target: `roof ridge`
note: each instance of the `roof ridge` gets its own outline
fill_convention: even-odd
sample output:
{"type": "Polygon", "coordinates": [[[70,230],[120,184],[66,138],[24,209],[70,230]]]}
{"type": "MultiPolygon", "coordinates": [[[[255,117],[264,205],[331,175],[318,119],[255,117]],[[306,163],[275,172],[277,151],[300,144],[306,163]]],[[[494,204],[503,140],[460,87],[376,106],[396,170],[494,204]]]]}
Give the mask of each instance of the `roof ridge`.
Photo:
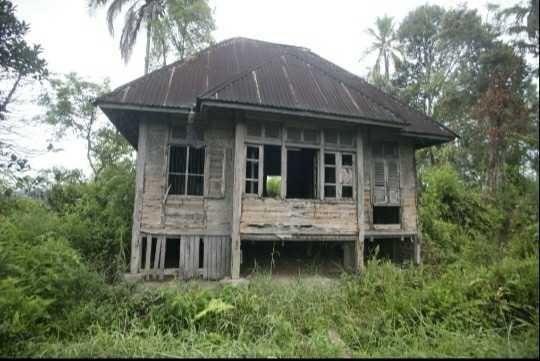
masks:
{"type": "Polygon", "coordinates": [[[118,87],[108,93],[102,95],[96,99],[96,101],[102,98],[113,94],[132,85],[134,83],[142,79],[150,76],[170,68],[171,67],[181,66],[186,64],[194,60],[203,54],[208,52],[210,50],[226,44],[238,39],[238,37],[235,38],[233,37],[221,41],[211,45],[191,55],[161,67],[150,72],[142,75],[134,79],[133,80],[118,87]]]}
{"type": "Polygon", "coordinates": [[[392,114],[394,119],[387,119],[392,122],[400,121],[401,123],[408,124],[408,122],[404,121],[391,110],[384,106],[372,100],[371,97],[365,95],[363,92],[353,85],[344,81],[333,74],[330,73],[316,64],[314,64],[307,59],[299,56],[297,54],[287,51],[272,57],[267,61],[250,68],[239,74],[233,78],[226,80],[201,94],[196,98],[198,99],[208,97],[212,94],[223,90],[229,87],[248,76],[254,71],[268,65],[273,62],[278,58],[287,55],[291,56],[306,64],[310,65],[329,77],[343,84],[360,93],[360,95],[370,103],[374,104],[377,107],[379,107],[392,114]]]}

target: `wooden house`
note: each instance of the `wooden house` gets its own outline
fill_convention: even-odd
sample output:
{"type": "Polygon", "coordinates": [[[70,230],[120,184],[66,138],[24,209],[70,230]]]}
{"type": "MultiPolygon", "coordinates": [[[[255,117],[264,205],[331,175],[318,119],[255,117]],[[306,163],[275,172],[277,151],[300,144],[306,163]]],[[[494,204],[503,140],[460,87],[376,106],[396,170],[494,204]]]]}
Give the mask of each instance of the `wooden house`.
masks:
{"type": "Polygon", "coordinates": [[[418,230],[415,150],[452,140],[456,135],[444,126],[305,48],[271,43],[243,38],[234,38],[216,44],[182,61],[173,63],[130,82],[99,98],[96,102],[116,127],[137,150],[135,203],[134,207],[130,270],[132,274],[160,276],[174,274],[184,279],[199,277],[207,279],[239,278],[246,246],[255,247],[269,241],[290,244],[339,244],[343,264],[353,270],[362,271],[369,244],[389,245],[394,258],[420,261],[421,238],[418,230]]]}

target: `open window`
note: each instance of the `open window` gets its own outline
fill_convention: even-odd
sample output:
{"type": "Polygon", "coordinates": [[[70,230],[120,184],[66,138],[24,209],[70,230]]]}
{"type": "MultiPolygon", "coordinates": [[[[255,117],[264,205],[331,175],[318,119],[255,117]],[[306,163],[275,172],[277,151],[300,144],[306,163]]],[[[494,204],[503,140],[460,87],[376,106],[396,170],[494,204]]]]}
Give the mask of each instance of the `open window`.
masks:
{"type": "Polygon", "coordinates": [[[204,180],[205,148],[185,145],[171,145],[169,152],[168,183],[169,194],[174,195],[187,195],[202,196],[204,191],[204,180]]]}
{"type": "Polygon", "coordinates": [[[272,198],[280,197],[281,193],[282,178],[281,177],[281,146],[265,145],[264,148],[263,182],[263,197],[274,197],[272,198]]]}
{"type": "Polygon", "coordinates": [[[318,175],[317,171],[318,167],[318,151],[314,149],[303,148],[287,147],[287,175],[286,179],[287,187],[286,198],[312,199],[317,198],[317,184],[318,175]]]}
{"type": "Polygon", "coordinates": [[[257,195],[265,197],[279,197],[281,193],[281,146],[269,145],[246,145],[246,170],[245,193],[257,195]]]}

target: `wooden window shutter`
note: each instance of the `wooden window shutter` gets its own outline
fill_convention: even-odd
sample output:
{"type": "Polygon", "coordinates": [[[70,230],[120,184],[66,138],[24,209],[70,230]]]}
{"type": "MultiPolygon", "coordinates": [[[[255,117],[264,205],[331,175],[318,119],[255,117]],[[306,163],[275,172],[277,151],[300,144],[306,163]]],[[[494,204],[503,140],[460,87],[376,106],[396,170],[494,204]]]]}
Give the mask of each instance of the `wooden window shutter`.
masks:
{"type": "Polygon", "coordinates": [[[394,204],[399,204],[400,199],[399,184],[399,176],[398,165],[397,160],[393,159],[387,159],[387,168],[388,190],[388,202],[394,204]]]}
{"type": "Polygon", "coordinates": [[[211,198],[220,198],[224,197],[225,189],[226,153],[226,148],[218,147],[210,147],[208,153],[208,187],[207,196],[211,198]]]}
{"type": "Polygon", "coordinates": [[[374,171],[373,175],[374,187],[373,185],[374,192],[373,197],[374,203],[385,203],[387,199],[386,196],[385,168],[384,160],[380,159],[374,159],[374,171]]]}

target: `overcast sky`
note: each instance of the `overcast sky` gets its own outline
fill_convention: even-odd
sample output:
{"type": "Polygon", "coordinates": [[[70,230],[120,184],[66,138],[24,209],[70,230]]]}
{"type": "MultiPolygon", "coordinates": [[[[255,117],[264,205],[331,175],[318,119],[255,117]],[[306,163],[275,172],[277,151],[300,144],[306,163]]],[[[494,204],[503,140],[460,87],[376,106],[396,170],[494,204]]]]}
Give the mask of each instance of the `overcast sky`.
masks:
{"type": "MultiPolygon", "coordinates": [[[[438,4],[448,8],[464,3],[470,8],[477,8],[484,14],[488,0],[452,1],[448,0],[426,1],[404,0],[395,1],[379,0],[325,0],[210,0],[216,23],[216,29],[213,35],[216,42],[239,36],[305,47],[356,74],[364,76],[373,62],[373,57],[367,57],[361,63],[359,60],[364,49],[368,46],[370,40],[365,30],[373,24],[376,17],[386,14],[393,17],[399,22],[409,11],[422,4],[438,4]]],[[[27,37],[28,42],[41,44],[50,71],[56,73],[76,72],[89,80],[98,81],[109,78],[111,82],[111,88],[115,88],[143,74],[144,56],[144,33],[139,37],[137,46],[129,63],[125,64],[121,61],[117,37],[112,39],[107,29],[104,9],[91,14],[87,7],[88,0],[13,0],[17,7],[16,16],[30,24],[31,29],[27,37]]],[[[58,166],[69,168],[82,168],[88,173],[89,168],[85,159],[85,147],[82,141],[71,139],[61,142],[63,151],[31,158],[31,166],[36,169],[58,166]]],[[[25,141],[37,148],[44,148],[50,135],[42,126],[38,129],[27,127],[25,141]]],[[[490,2],[505,5],[505,1],[493,0],[490,2]]]]}

